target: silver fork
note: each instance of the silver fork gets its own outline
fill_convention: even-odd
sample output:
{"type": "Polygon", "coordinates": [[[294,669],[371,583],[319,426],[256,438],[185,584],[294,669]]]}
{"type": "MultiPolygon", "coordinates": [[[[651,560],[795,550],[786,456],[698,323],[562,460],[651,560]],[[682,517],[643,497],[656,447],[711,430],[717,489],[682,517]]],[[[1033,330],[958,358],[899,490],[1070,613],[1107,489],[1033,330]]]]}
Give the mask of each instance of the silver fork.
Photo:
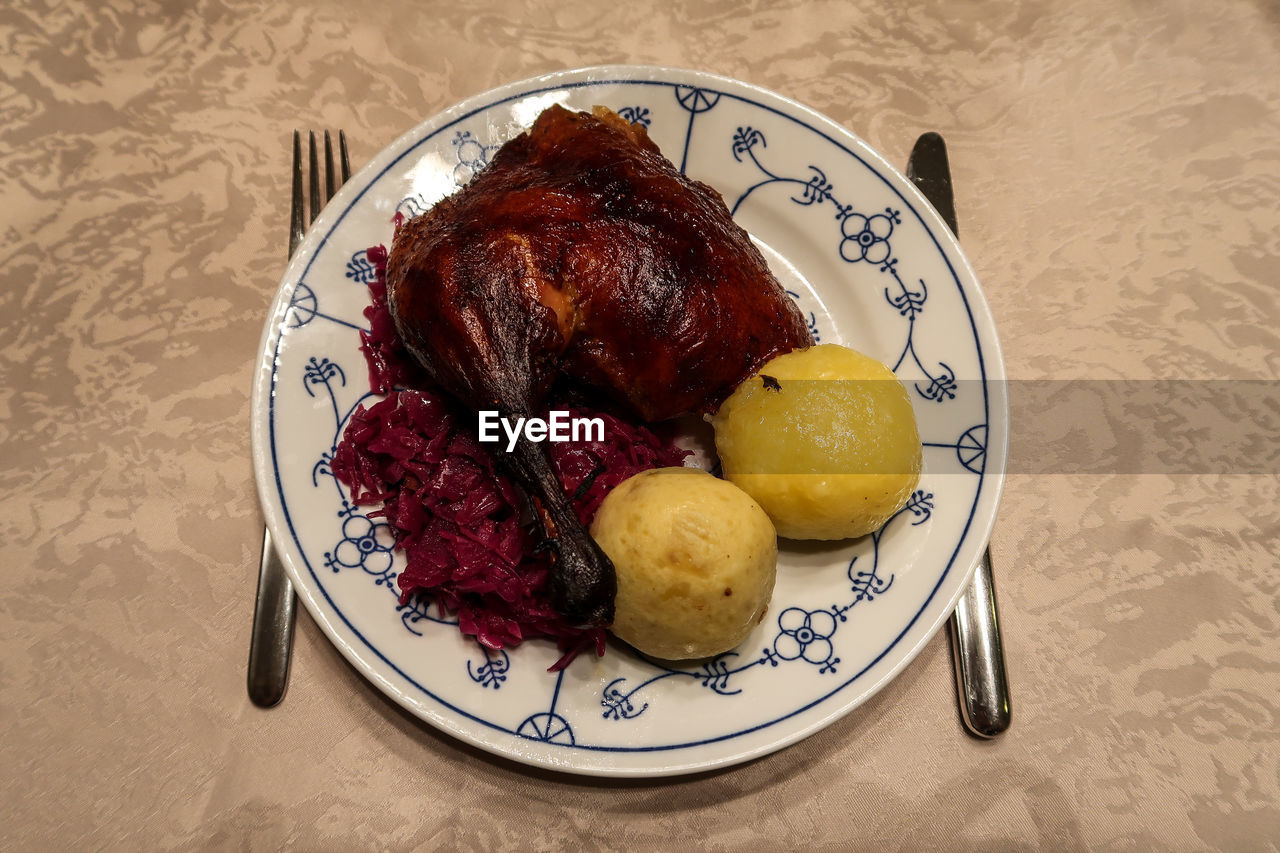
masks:
{"type": "MultiPolygon", "coordinates": [[[[269,531],[264,528],[263,540],[247,677],[248,693],[254,704],[265,709],[281,702],[287,687],[296,615],[296,600],[291,582],[273,545],[269,531]]],[[[303,186],[303,164],[300,133],[295,130],[293,134],[293,162],[290,236],[288,258],[292,258],[304,233],[304,220],[309,206],[309,222],[313,222],[323,207],[321,180],[315,132],[309,132],[309,205],[304,205],[303,186]]],[[[324,204],[350,176],[349,155],[344,131],[338,133],[341,168],[340,181],[335,182],[334,152],[330,132],[324,131],[324,204]]]]}

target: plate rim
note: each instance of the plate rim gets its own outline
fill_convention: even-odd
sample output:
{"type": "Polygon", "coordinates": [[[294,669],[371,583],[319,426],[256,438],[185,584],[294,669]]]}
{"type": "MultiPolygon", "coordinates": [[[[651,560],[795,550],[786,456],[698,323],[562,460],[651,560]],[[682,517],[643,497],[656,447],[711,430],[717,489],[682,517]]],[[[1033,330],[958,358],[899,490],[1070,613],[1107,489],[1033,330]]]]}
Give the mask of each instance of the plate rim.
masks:
{"type": "MultiPolygon", "coordinates": [[[[509,82],[463,99],[403,132],[358,170],[313,223],[279,281],[257,350],[251,413],[251,448],[259,501],[269,530],[299,598],[340,653],[387,697],[445,733],[500,757],[538,767],[581,775],[620,777],[653,777],[685,774],[734,765],[780,750],[823,729],[875,696],[911,663],[948,619],[989,542],[1005,485],[1009,426],[1005,365],[997,329],[984,290],[965,253],[933,207],[892,163],[853,132],[804,104],[755,84],[707,72],[665,65],[610,64],[568,69],[509,82]],[[426,138],[472,114],[515,99],[566,86],[606,85],[610,83],[629,84],[695,85],[780,103],[800,117],[766,103],[755,104],[789,119],[819,125],[823,136],[865,164],[910,204],[956,279],[974,290],[958,289],[969,314],[987,394],[988,439],[985,468],[974,496],[973,511],[947,565],[919,609],[889,646],[861,672],[871,670],[915,628],[952,572],[961,569],[962,579],[946,604],[911,646],[905,647],[898,661],[849,700],[805,725],[763,744],[709,759],[666,763],[663,767],[583,767],[529,755],[505,742],[518,736],[461,711],[495,736],[483,737],[457,727],[452,718],[402,689],[369,663],[330,620],[325,603],[317,601],[294,557],[294,533],[281,537],[291,526],[280,516],[288,511],[274,502],[283,488],[273,462],[269,392],[275,375],[274,363],[292,290],[327,241],[327,235],[388,169],[426,138]],[[973,542],[972,559],[958,560],[969,542],[973,542]]],[[[862,673],[789,714],[789,718],[829,699],[862,673]]],[[[778,723],[782,718],[709,741],[726,740],[778,723]]],[[[673,756],[697,743],[667,747],[647,753],[673,756]]],[[[366,640],[375,657],[405,679],[409,679],[366,640]]],[[[643,748],[614,751],[639,753],[643,748]]]]}

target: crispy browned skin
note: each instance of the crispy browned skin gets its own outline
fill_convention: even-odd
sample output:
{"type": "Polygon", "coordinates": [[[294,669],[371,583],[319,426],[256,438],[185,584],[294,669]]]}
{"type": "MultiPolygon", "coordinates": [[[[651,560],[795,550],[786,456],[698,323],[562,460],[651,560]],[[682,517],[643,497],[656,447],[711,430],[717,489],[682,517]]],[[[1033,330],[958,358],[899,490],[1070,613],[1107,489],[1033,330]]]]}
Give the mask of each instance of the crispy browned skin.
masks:
{"type": "MultiPolygon", "coordinates": [[[[388,262],[389,306],[405,344],[442,386],[475,409],[496,409],[509,418],[537,413],[551,385],[560,374],[610,394],[648,422],[713,409],[771,356],[812,343],[805,322],[744,231],[733,223],[719,193],[680,174],[638,126],[631,126],[611,113],[573,113],[555,105],[542,114],[528,132],[505,144],[469,186],[400,228],[388,262]]],[[[613,567],[577,523],[541,446],[523,443],[505,460],[537,500],[547,535],[560,538],[552,598],[569,619],[604,625],[612,620],[613,567]]]]}

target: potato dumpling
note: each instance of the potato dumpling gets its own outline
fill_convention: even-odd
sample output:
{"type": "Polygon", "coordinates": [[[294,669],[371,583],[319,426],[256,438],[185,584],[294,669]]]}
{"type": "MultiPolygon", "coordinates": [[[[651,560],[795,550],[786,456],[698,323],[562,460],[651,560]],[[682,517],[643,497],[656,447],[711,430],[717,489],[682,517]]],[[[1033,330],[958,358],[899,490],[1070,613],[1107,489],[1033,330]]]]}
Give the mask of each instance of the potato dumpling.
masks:
{"type": "Polygon", "coordinates": [[[918,483],[922,465],[922,449],[914,414],[905,388],[884,364],[848,348],[828,343],[774,357],[733,392],[713,418],[716,445],[725,477],[751,495],[770,516],[780,537],[831,540],[861,536],[878,529],[903,506],[918,483]]]}
{"type": "Polygon", "coordinates": [[[621,483],[606,497],[592,525],[591,534],[615,565],[617,580],[613,634],[647,655],[672,660],[707,657],[727,651],[739,644],[762,617],[774,588],[777,554],[776,532],[766,514],[741,488],[695,468],[660,468],[642,472],[621,483]]]}

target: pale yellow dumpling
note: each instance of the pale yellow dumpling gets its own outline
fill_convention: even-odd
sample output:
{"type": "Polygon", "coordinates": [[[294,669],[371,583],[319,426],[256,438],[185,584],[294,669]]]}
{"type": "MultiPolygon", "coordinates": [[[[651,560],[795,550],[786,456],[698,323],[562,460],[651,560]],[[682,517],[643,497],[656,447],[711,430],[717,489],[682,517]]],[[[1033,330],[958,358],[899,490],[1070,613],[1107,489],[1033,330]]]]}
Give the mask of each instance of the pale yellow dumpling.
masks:
{"type": "Polygon", "coordinates": [[[767,515],[748,495],[734,485],[695,468],[663,468],[642,472],[621,483],[606,497],[592,525],[591,534],[614,563],[618,580],[612,633],[647,655],[672,660],[707,657],[732,649],[742,641],[761,618],[772,595],[776,572],[777,536],[767,515]]]}
{"type": "Polygon", "coordinates": [[[780,537],[829,540],[861,536],[878,529],[905,504],[918,483],[922,465],[922,449],[914,414],[906,390],[885,364],[846,347],[826,344],[777,356],[736,389],[713,418],[716,445],[725,477],[751,495],[770,516],[780,537]]]}

